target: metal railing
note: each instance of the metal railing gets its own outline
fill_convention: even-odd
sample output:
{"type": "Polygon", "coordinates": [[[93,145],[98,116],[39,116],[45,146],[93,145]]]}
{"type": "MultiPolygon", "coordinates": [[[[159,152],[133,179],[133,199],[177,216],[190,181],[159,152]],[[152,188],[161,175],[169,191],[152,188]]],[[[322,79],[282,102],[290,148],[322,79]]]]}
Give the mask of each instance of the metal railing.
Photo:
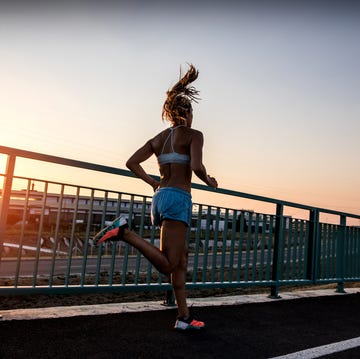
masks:
{"type": "MultiPolygon", "coordinates": [[[[1,194],[0,211],[0,295],[36,293],[56,293],[114,291],[171,290],[168,277],[161,274],[138,252],[122,242],[106,243],[99,247],[94,246],[91,237],[109,221],[122,213],[128,217],[130,226],[144,238],[157,245],[159,240],[159,228],[152,226],[149,219],[150,197],[131,193],[64,183],[35,178],[14,176],[16,158],[25,158],[94,171],[99,171],[119,176],[133,177],[132,173],[125,170],[0,146],[0,153],[7,155],[7,166],[4,174],[0,174],[1,194]]],[[[257,286],[269,287],[273,298],[278,297],[279,287],[285,285],[307,285],[323,283],[338,283],[338,291],[344,291],[344,283],[360,281],[360,227],[346,225],[347,219],[360,219],[358,215],[320,208],[219,188],[216,193],[226,196],[232,196],[275,204],[276,213],[267,214],[199,203],[194,203],[192,224],[188,231],[187,241],[190,253],[188,267],[187,288],[215,288],[257,286]],[[283,214],[286,207],[305,210],[308,215],[307,219],[296,219],[283,214]],[[339,224],[320,223],[320,214],[338,215],[339,224]]],[[[192,187],[198,190],[215,191],[209,187],[194,183],[192,187]]]]}

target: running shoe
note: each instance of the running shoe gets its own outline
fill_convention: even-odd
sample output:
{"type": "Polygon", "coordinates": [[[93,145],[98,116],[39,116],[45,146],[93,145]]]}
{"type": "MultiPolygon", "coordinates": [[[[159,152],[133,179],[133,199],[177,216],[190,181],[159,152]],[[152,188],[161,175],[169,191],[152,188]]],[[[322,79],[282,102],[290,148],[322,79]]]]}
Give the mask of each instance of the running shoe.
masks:
{"type": "Polygon", "coordinates": [[[124,216],[120,216],[114,220],[111,224],[100,231],[94,236],[93,241],[95,245],[98,245],[107,240],[114,241],[118,241],[123,239],[124,231],[124,229],[129,227],[128,226],[127,220],[124,216]]]}
{"type": "Polygon", "coordinates": [[[205,323],[201,321],[198,321],[190,317],[188,319],[180,318],[178,317],[175,323],[175,324],[174,328],[181,331],[194,329],[197,330],[201,329],[205,327],[205,323]]]}

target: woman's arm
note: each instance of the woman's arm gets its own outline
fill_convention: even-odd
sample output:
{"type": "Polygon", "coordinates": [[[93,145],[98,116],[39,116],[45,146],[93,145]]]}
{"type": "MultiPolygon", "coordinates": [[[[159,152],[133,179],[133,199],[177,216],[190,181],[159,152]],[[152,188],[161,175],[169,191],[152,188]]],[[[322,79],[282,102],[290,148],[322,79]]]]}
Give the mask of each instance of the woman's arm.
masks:
{"type": "Polygon", "coordinates": [[[149,158],[154,153],[151,144],[151,139],[145,145],[140,148],[130,157],[126,163],[127,168],[131,170],[135,175],[153,187],[155,191],[158,187],[160,183],[146,173],[143,168],[140,164],[149,158]]]}
{"type": "Polygon", "coordinates": [[[195,131],[192,139],[190,153],[191,151],[191,167],[193,171],[196,175],[199,178],[208,185],[212,187],[217,188],[218,184],[215,178],[208,175],[205,167],[202,161],[203,138],[203,134],[199,131],[195,131]]]}

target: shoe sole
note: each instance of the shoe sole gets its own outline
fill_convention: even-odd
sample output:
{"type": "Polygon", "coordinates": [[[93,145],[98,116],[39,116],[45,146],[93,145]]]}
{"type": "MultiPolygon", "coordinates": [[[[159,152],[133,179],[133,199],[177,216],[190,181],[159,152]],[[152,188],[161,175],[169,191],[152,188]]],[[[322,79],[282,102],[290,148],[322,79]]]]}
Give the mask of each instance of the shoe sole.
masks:
{"type": "Polygon", "coordinates": [[[118,217],[108,226],[103,229],[94,236],[93,239],[95,245],[98,245],[105,241],[110,239],[113,238],[112,240],[120,240],[120,238],[117,238],[119,233],[119,229],[124,226],[127,226],[127,222],[126,222],[119,226],[118,224],[121,224],[122,220],[122,218],[118,217]],[[116,225],[113,224],[118,221],[119,219],[119,223],[116,225]]]}
{"type": "Polygon", "coordinates": [[[117,236],[119,231],[119,227],[118,227],[116,228],[115,228],[106,232],[96,243],[96,245],[98,245],[102,243],[107,240],[111,240],[109,239],[114,238],[114,240],[117,236]]]}
{"type": "Polygon", "coordinates": [[[186,328],[182,328],[174,327],[175,330],[178,331],[182,332],[194,330],[196,331],[205,329],[205,326],[201,327],[190,326],[186,328]]]}

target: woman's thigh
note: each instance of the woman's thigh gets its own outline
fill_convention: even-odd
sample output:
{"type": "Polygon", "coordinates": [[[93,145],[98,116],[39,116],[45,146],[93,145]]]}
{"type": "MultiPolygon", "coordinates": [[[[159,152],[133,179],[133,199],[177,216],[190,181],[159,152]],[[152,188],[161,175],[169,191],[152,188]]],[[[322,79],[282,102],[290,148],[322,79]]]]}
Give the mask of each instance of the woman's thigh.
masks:
{"type": "Polygon", "coordinates": [[[160,249],[167,258],[170,264],[173,268],[177,267],[183,259],[187,252],[186,246],[187,226],[183,222],[174,220],[163,220],[161,228],[160,243],[160,249]]]}

